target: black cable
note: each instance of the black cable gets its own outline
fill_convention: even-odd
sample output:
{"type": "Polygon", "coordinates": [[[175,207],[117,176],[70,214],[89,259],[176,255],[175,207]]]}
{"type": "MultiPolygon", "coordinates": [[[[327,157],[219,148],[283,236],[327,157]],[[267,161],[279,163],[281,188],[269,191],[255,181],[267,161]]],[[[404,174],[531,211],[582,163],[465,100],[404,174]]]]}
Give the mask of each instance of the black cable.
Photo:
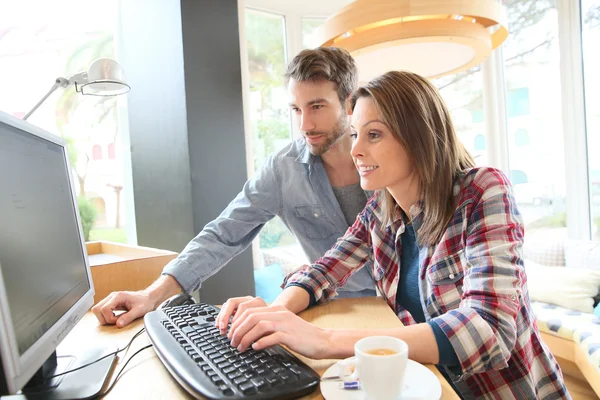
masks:
{"type": "Polygon", "coordinates": [[[134,340],[139,336],[145,331],[145,327],[139,330],[131,339],[127,345],[123,348],[107,354],[93,361],[73,369],[57,374],[51,376],[44,379],[44,382],[48,381],[52,379],[63,375],[68,374],[87,367],[96,363],[106,358],[119,353],[125,350],[129,349],[134,340]]]}
{"type": "Polygon", "coordinates": [[[97,396],[96,399],[100,399],[107,395],[114,387],[120,376],[126,367],[129,362],[138,354],[144,350],[149,348],[153,346],[152,344],[148,344],[138,350],[133,354],[129,357],[121,369],[120,369],[115,378],[108,388],[102,393],[97,396]]]}

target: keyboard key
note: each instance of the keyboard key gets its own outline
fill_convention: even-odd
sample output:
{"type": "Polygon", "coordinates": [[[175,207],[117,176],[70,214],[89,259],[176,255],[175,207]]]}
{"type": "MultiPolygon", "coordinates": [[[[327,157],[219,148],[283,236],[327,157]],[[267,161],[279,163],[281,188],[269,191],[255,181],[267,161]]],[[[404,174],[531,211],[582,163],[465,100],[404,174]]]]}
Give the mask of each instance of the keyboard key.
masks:
{"type": "Polygon", "coordinates": [[[241,376],[239,377],[238,377],[234,379],[233,380],[236,385],[238,385],[242,383],[247,382],[247,379],[245,377],[241,376]]]}
{"type": "Polygon", "coordinates": [[[235,369],[237,368],[231,367],[226,367],[228,368],[224,368],[223,367],[222,372],[228,375],[229,374],[237,370],[235,369]]]}
{"type": "Polygon", "coordinates": [[[239,385],[239,389],[246,395],[254,394],[256,392],[256,388],[253,384],[249,382],[246,382],[239,385]]]}
{"type": "Polygon", "coordinates": [[[297,375],[300,375],[301,373],[302,372],[298,369],[299,368],[295,366],[291,366],[289,369],[289,370],[297,375]]]}
{"type": "Polygon", "coordinates": [[[225,395],[227,396],[232,395],[234,394],[233,390],[228,386],[225,384],[219,386],[219,390],[225,395]]]}
{"type": "Polygon", "coordinates": [[[280,383],[280,379],[276,376],[272,374],[269,374],[265,376],[266,381],[270,384],[273,385],[280,383]]]}
{"type": "Polygon", "coordinates": [[[241,376],[241,373],[239,371],[235,371],[233,372],[228,374],[227,376],[231,379],[232,379],[232,380],[241,376]]]}
{"type": "Polygon", "coordinates": [[[261,390],[267,387],[267,384],[265,379],[261,377],[259,377],[251,379],[252,384],[259,390],[261,390]]]}

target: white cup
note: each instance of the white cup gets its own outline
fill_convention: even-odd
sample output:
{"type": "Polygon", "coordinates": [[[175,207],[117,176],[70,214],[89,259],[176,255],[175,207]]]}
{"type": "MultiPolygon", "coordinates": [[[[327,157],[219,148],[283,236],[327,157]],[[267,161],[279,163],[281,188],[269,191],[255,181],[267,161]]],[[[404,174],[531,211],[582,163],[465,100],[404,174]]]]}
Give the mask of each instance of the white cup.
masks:
{"type": "Polygon", "coordinates": [[[359,380],[366,400],[396,400],[400,396],[403,386],[405,371],[408,360],[408,345],[398,338],[386,336],[371,336],[360,340],[354,345],[355,356],[338,362],[338,375],[345,381],[354,381],[359,380]],[[368,352],[379,349],[387,349],[395,353],[387,355],[376,355],[368,352]]]}

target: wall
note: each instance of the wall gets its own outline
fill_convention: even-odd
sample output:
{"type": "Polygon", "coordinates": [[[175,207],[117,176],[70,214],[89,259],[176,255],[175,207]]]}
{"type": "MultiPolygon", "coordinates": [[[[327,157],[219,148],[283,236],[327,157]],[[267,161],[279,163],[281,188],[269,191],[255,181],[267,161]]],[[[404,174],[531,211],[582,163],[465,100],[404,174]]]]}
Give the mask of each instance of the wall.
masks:
{"type": "MultiPolygon", "coordinates": [[[[238,194],[247,178],[243,112],[238,21],[238,6],[236,0],[181,0],[182,16],[187,116],[193,207],[194,231],[198,232],[209,222],[220,214],[227,204],[238,194]]],[[[206,282],[200,290],[200,300],[219,305],[231,296],[254,295],[253,263],[251,250],[248,249],[230,262],[226,267],[206,282]]]]}
{"type": "MultiPolygon", "coordinates": [[[[191,238],[219,214],[241,189],[247,178],[243,115],[238,22],[238,5],[236,0],[174,0],[154,1],[128,0],[121,2],[121,32],[117,54],[127,74],[132,89],[128,97],[129,136],[131,152],[132,180],[138,241],[140,245],[167,249],[180,252],[191,238]]],[[[248,250],[232,260],[222,271],[205,282],[200,292],[201,301],[220,304],[230,297],[254,293],[252,251],[248,250]]]]}
{"type": "Polygon", "coordinates": [[[180,3],[174,0],[161,1],[127,0],[120,2],[120,20],[118,34],[115,42],[117,58],[124,68],[131,90],[127,95],[127,113],[129,124],[129,146],[131,154],[131,166],[137,242],[141,245],[180,252],[193,235],[191,188],[187,136],[180,3]]]}

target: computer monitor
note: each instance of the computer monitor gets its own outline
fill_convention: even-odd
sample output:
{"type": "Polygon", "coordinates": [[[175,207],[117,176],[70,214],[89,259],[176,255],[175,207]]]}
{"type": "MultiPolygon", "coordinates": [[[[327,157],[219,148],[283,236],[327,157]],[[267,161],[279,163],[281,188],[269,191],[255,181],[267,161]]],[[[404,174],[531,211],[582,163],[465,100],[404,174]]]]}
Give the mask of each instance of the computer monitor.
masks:
{"type": "Polygon", "coordinates": [[[89,360],[56,356],[56,348],[92,305],[94,292],[73,182],[71,169],[65,140],[0,111],[0,365],[0,395],[27,393],[27,398],[85,398],[101,390],[116,357],[110,357],[88,368],[49,380],[48,377],[76,367],[96,357],[106,354],[106,349],[80,349],[89,360]]]}

